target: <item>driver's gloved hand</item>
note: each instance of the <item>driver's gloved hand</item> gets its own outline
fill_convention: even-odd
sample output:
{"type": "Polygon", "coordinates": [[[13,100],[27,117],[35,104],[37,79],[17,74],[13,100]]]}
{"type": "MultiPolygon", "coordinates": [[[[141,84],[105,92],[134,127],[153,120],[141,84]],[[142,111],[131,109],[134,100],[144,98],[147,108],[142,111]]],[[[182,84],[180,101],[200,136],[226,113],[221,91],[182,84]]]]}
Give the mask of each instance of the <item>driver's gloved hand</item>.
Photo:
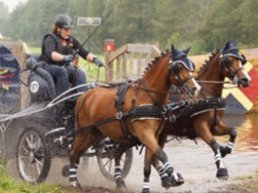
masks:
{"type": "Polygon", "coordinates": [[[100,61],[98,57],[94,57],[93,59],[93,63],[94,63],[99,67],[103,67],[104,65],[102,61],[101,60],[100,61]]]}
{"type": "Polygon", "coordinates": [[[71,55],[64,55],[63,61],[69,63],[73,61],[74,59],[74,55],[70,54],[71,55]]]}

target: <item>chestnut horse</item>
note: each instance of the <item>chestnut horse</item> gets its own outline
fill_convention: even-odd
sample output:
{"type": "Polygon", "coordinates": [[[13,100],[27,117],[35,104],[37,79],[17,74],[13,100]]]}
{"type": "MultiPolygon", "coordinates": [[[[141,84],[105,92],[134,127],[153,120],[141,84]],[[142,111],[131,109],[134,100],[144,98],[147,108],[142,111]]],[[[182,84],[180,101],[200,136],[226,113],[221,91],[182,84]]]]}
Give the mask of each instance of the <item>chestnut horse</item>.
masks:
{"type": "MultiPolygon", "coordinates": [[[[69,180],[73,186],[80,188],[79,182],[77,179],[77,169],[80,158],[89,147],[97,143],[106,136],[115,141],[123,143],[128,143],[133,137],[146,146],[144,165],[144,176],[149,173],[149,169],[151,166],[153,155],[164,164],[162,168],[164,171],[161,177],[162,183],[166,188],[171,186],[170,174],[173,169],[167,158],[166,154],[160,147],[158,143],[158,138],[164,126],[164,111],[163,107],[168,101],[168,91],[171,85],[174,84],[179,86],[183,85],[197,94],[201,88],[192,76],[194,66],[192,62],[187,59],[187,51],[180,51],[172,46],[172,50],[162,55],[146,68],[145,72],[141,78],[131,83],[122,84],[121,86],[109,87],[96,87],[86,92],[78,98],[75,108],[75,130],[71,150],[70,159],[69,180]]],[[[144,177],[144,184],[148,183],[144,177]]]]}
{"type": "MultiPolygon", "coordinates": [[[[194,139],[199,137],[205,141],[212,149],[215,155],[215,162],[217,169],[216,177],[223,179],[228,179],[228,172],[222,160],[223,157],[231,153],[237,134],[235,128],[230,128],[223,122],[224,108],[217,107],[219,108],[209,109],[205,109],[199,112],[184,113],[185,115],[178,118],[174,123],[166,122],[164,129],[161,134],[159,142],[162,148],[166,142],[166,138],[168,135],[172,135],[194,139]],[[222,146],[215,140],[214,136],[230,135],[229,140],[226,146],[222,146]]],[[[244,55],[241,55],[234,41],[228,41],[221,50],[213,54],[207,62],[203,65],[196,78],[202,87],[200,98],[206,100],[208,104],[214,98],[221,100],[224,80],[227,77],[234,83],[241,87],[245,87],[249,86],[250,77],[244,69],[243,66],[246,62],[244,55]]],[[[155,168],[159,171],[160,167],[156,161],[155,168]]],[[[185,112],[189,111],[189,109],[185,109],[185,112]]]]}
{"type": "MultiPolygon", "coordinates": [[[[217,177],[223,179],[228,179],[228,172],[223,163],[221,158],[231,153],[236,136],[236,132],[235,128],[230,128],[224,124],[223,120],[224,112],[223,104],[220,104],[224,80],[227,77],[240,87],[247,87],[249,84],[250,78],[244,70],[243,65],[246,61],[245,57],[239,53],[238,49],[234,41],[228,41],[221,50],[214,53],[202,68],[198,74],[197,78],[196,78],[202,87],[202,89],[199,96],[194,99],[196,103],[191,105],[191,109],[183,107],[180,113],[182,115],[177,118],[175,122],[166,121],[164,128],[159,137],[159,143],[162,148],[167,141],[166,139],[168,135],[183,137],[187,137],[193,139],[200,137],[211,147],[215,154],[215,160],[217,167],[217,177]],[[214,135],[220,136],[225,135],[230,135],[229,141],[225,147],[218,144],[213,136],[214,135]],[[208,102],[203,107],[199,106],[204,101],[208,102]],[[192,111],[196,105],[200,111],[192,111]]],[[[171,177],[172,186],[177,186],[183,184],[184,180],[180,174],[174,172],[174,173],[171,177]]],[[[120,166],[120,156],[129,148],[137,144],[130,143],[127,147],[121,147],[121,148],[115,159],[116,168],[120,166]]],[[[162,171],[162,167],[160,166],[158,161],[153,158],[153,164],[158,172],[162,171]]],[[[116,181],[117,187],[123,186],[126,187],[124,180],[116,181]]],[[[149,187],[146,187],[144,193],[150,192],[149,187]]],[[[173,111],[167,114],[175,115],[176,112],[173,111]]],[[[170,92],[170,98],[174,97],[170,92]]]]}

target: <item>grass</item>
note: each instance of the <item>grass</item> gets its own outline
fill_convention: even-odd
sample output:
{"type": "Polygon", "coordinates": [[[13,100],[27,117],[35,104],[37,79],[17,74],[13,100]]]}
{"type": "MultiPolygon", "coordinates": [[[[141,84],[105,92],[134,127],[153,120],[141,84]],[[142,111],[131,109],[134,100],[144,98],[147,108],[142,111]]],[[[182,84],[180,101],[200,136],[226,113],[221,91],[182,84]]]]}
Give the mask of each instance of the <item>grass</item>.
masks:
{"type": "MultiPolygon", "coordinates": [[[[13,179],[12,178],[7,176],[4,166],[0,164],[0,192],[3,193],[67,193],[69,192],[62,189],[62,188],[56,185],[52,184],[43,184],[45,183],[34,185],[26,183],[18,182],[13,179]]],[[[69,191],[70,193],[72,192],[70,191],[69,191]]]]}
{"type": "MultiPolygon", "coordinates": [[[[86,74],[87,77],[87,81],[95,81],[99,80],[104,81],[105,79],[105,68],[101,67],[101,68],[98,67],[94,64],[86,61],[81,58],[80,59],[79,64],[79,68],[83,69],[86,74]]],[[[104,58],[103,56],[99,56],[100,60],[103,61],[102,57],[103,58],[104,58]]]]}
{"type": "Polygon", "coordinates": [[[28,48],[31,54],[40,54],[41,52],[41,48],[37,47],[30,47],[28,48]]]}

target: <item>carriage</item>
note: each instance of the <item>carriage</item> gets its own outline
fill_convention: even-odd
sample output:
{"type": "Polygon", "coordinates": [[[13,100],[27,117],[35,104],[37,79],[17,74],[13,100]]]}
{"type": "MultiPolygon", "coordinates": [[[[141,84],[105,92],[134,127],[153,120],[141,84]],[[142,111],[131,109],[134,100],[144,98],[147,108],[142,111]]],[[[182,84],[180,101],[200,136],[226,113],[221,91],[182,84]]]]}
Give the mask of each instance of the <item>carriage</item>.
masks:
{"type": "MultiPolygon", "coordinates": [[[[28,107],[20,111],[17,107],[17,102],[20,98],[20,87],[19,76],[20,72],[19,63],[9,49],[1,44],[1,70],[6,69],[10,68],[10,64],[15,65],[11,70],[15,71],[14,78],[10,79],[7,75],[6,79],[12,87],[8,91],[8,96],[3,87],[5,79],[1,79],[1,109],[0,113],[1,135],[1,153],[5,160],[15,160],[15,164],[19,175],[22,180],[32,183],[43,182],[48,176],[51,166],[52,157],[67,157],[69,153],[67,134],[69,130],[73,128],[73,109],[76,99],[81,93],[77,93],[76,88],[72,88],[66,92],[68,97],[60,96],[55,96],[55,84],[50,74],[42,68],[43,63],[37,61],[37,56],[30,56],[26,61],[26,70],[28,73],[26,87],[28,87],[30,101],[28,107]],[[5,65],[9,66],[8,68],[5,65]]],[[[113,180],[114,165],[113,160],[116,155],[116,151],[119,147],[119,144],[112,141],[108,138],[104,138],[100,143],[93,145],[90,150],[83,155],[85,161],[90,157],[96,157],[100,170],[104,177],[109,180],[113,180]]],[[[122,173],[123,177],[126,177],[132,165],[133,150],[129,149],[123,155],[122,173]]],[[[97,85],[93,81],[81,86],[87,90],[97,85]]],[[[64,165],[62,172],[64,176],[68,175],[68,165],[64,165]]]]}

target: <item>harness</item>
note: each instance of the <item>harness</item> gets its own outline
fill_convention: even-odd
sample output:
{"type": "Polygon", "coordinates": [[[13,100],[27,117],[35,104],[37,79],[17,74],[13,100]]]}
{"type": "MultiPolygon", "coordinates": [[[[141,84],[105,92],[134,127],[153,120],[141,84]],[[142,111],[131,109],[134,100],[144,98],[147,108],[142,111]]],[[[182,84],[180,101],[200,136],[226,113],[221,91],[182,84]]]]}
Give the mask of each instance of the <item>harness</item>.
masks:
{"type": "MultiPolygon", "coordinates": [[[[185,120],[193,118],[193,117],[209,111],[214,111],[214,117],[211,129],[213,129],[216,124],[216,116],[218,111],[225,110],[225,101],[221,98],[217,98],[213,97],[211,98],[205,98],[204,100],[200,100],[196,103],[190,104],[190,103],[186,105],[176,109],[171,110],[169,109],[167,114],[168,120],[168,124],[173,124],[177,120],[185,120]]],[[[184,133],[188,138],[193,139],[195,138],[195,134],[190,129],[188,125],[187,127],[187,123],[181,125],[184,127],[182,129],[184,133]]]]}
{"type": "MultiPolygon", "coordinates": [[[[132,121],[140,120],[153,119],[158,119],[158,120],[166,118],[167,108],[160,106],[149,104],[139,106],[131,108],[128,112],[124,112],[123,110],[123,106],[125,101],[125,94],[129,88],[130,84],[126,83],[119,84],[119,85],[117,93],[115,97],[115,104],[118,111],[117,112],[114,116],[90,125],[82,129],[92,129],[106,124],[115,121],[120,121],[122,127],[124,131],[126,137],[130,138],[132,136],[129,134],[129,130],[126,122],[129,118],[132,121]]],[[[77,128],[76,132],[80,132],[79,128],[78,130],[77,128]]]]}
{"type": "MultiPolygon", "coordinates": [[[[182,103],[180,107],[176,109],[171,107],[168,110],[168,119],[170,122],[175,122],[170,120],[175,120],[174,118],[170,118],[170,116],[172,116],[176,115],[176,119],[178,119],[184,117],[193,117],[200,114],[210,111],[214,110],[224,110],[225,108],[225,100],[224,100],[221,98],[217,98],[211,97],[213,98],[205,98],[204,100],[200,100],[196,103],[192,103],[184,101],[180,102],[182,103]]],[[[172,106],[170,105],[175,103],[169,103],[168,106],[172,106]]]]}

